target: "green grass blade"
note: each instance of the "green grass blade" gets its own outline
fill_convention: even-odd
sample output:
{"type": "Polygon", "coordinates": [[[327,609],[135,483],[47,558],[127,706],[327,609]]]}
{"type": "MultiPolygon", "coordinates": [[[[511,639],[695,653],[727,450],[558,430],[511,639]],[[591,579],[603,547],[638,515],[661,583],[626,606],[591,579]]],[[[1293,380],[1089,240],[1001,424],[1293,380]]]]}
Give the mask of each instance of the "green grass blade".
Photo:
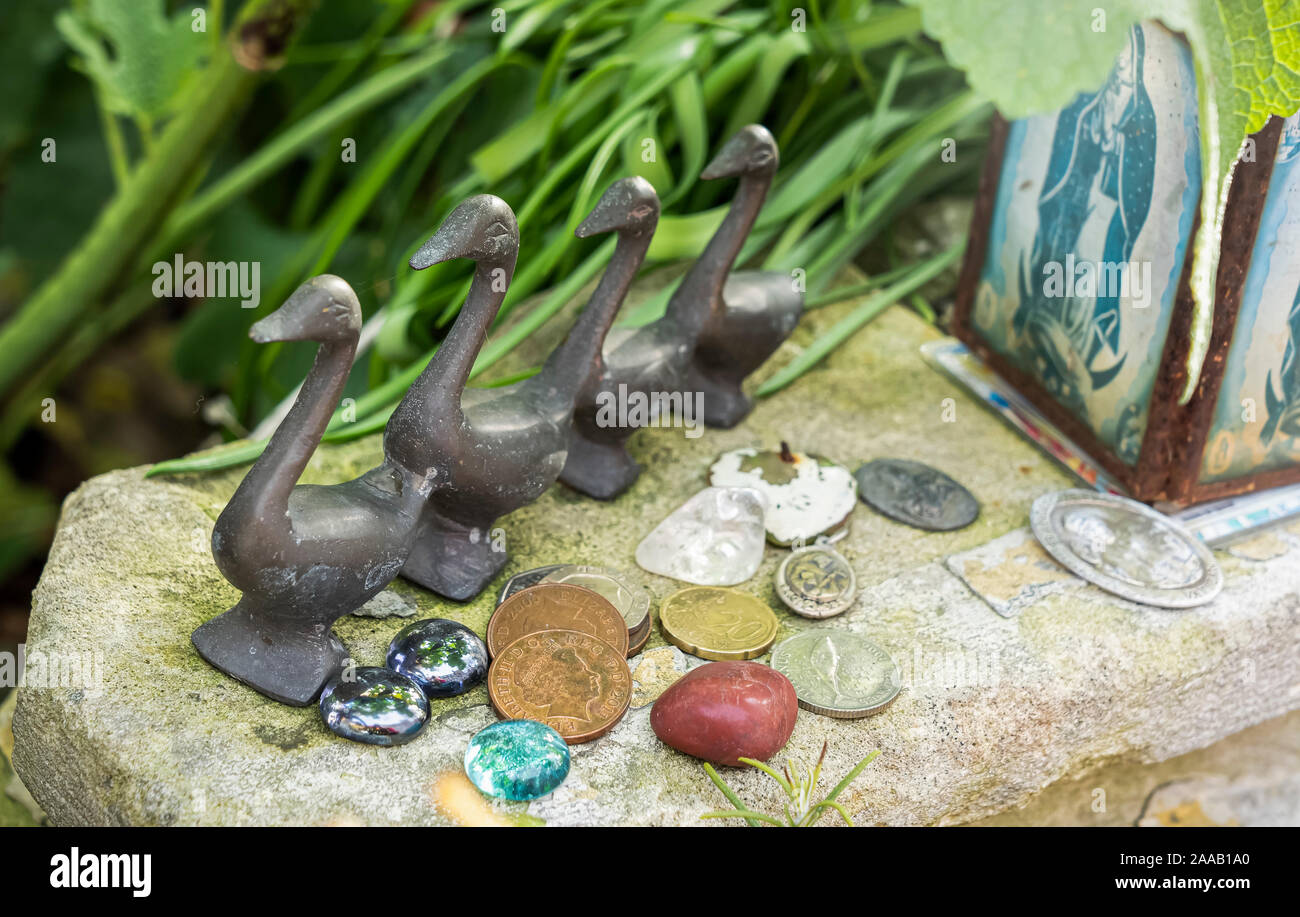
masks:
{"type": "Polygon", "coordinates": [[[861,760],[831,791],[824,799],[824,803],[834,803],[840,794],[852,783],[865,767],[881,754],[879,750],[874,750],[861,760]]]}
{"type": "MultiPolygon", "coordinates": [[[[703,768],[710,779],[736,809],[745,812],[751,811],[745,802],[726,783],[708,762],[703,762],[703,768]]],[[[764,817],[757,814],[744,816],[751,827],[757,826],[756,821],[764,817]]]]}
{"type": "Polygon", "coordinates": [[[164,461],[153,465],[146,473],[145,477],[197,472],[210,472],[253,462],[264,450],[268,439],[253,441],[242,441],[218,448],[202,454],[164,461]]]}

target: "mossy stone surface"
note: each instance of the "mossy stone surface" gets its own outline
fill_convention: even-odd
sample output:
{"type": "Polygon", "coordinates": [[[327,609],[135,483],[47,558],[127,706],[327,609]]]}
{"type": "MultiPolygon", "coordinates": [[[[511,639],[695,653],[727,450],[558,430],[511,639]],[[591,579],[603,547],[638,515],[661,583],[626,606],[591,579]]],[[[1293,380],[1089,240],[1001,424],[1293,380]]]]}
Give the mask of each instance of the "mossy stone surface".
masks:
{"type": "MultiPolygon", "coordinates": [[[[769,545],[760,572],[743,587],[778,610],[782,638],[809,627],[845,627],[889,649],[904,673],[904,693],[884,714],[860,720],[833,720],[801,710],[786,754],[812,762],[827,741],[826,781],[830,787],[872,748],[883,752],[840,798],[859,824],[958,823],[1022,804],[1043,786],[1116,760],[1163,761],[1300,705],[1300,527],[1280,532],[1286,550],[1259,560],[1218,553],[1227,580],[1222,596],[1203,608],[1179,612],[1135,606],[1090,587],[1048,596],[1013,619],[1000,617],[945,566],[944,559],[1024,526],[1034,497],[1073,484],[1059,469],[923,360],[917,348],[938,333],[897,307],[883,314],[795,384],[760,403],[740,427],[689,438],[679,429],[642,430],[631,447],[646,471],[628,494],[600,504],[560,486],[501,521],[511,560],[496,583],[467,605],[446,602],[400,579],[391,586],[423,616],[453,618],[483,634],[500,582],[529,567],[558,562],[633,567],[635,545],[661,519],[707,483],[707,468],[723,450],[788,444],[849,466],[886,455],[923,460],[965,484],[983,504],[979,519],[963,531],[934,533],[907,528],[858,505],[837,548],[856,568],[860,596],[845,615],[820,623],[786,613],[771,579],[786,551],[769,545]],[[944,423],[945,399],[955,400],[955,420],[944,423]]],[[[213,523],[245,471],[146,479],[141,467],[94,477],[69,497],[34,603],[28,646],[50,654],[103,653],[99,684],[22,688],[14,725],[16,769],[55,824],[697,824],[700,814],[726,805],[698,762],[658,743],[649,726],[650,702],[696,663],[655,634],[634,665],[634,704],[623,722],[604,738],[573,748],[572,771],[557,792],[531,803],[492,803],[469,791],[459,771],[469,738],[494,720],[483,685],[458,698],[434,701],[425,733],[400,748],[373,748],[339,740],[325,729],[314,709],[280,706],[205,665],[189,642],[194,627],[234,604],[238,593],[218,574],[208,547],[213,523]]],[[[379,461],[380,439],[376,436],[318,450],[303,481],[328,484],[358,475],[379,461]]],[[[389,638],[412,619],[347,617],[335,629],[360,664],[381,664],[389,638]]],[[[813,310],[753,383],[776,371],[852,305],[813,310]]],[[[727,770],[725,777],[756,809],[780,810],[777,787],[757,772],[727,770]]],[[[552,345],[563,325],[537,337],[516,359],[527,366],[552,345]]],[[[658,600],[681,585],[647,576],[658,600]]]]}

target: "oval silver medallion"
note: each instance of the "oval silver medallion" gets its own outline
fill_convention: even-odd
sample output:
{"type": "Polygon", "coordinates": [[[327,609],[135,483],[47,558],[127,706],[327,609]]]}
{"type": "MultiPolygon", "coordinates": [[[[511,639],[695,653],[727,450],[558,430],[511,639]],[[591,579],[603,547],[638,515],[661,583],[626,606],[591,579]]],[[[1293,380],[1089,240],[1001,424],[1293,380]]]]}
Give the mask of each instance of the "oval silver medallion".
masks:
{"type": "Polygon", "coordinates": [[[1035,500],[1030,513],[1031,529],[1046,551],[1067,569],[1096,586],[1133,602],[1169,608],[1188,608],[1209,602],[1222,590],[1222,571],[1207,547],[1179,523],[1141,503],[1118,495],[1076,489],[1046,494],[1035,500]]]}

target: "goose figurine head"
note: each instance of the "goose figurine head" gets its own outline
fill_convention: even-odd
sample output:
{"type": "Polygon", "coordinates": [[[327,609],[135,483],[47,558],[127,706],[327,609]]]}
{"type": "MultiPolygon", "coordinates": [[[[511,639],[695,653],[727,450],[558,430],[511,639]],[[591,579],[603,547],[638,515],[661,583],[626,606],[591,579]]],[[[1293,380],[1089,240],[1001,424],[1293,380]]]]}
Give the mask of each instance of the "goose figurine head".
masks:
{"type": "Polygon", "coordinates": [[[421,270],[440,263],[460,258],[468,258],[481,263],[495,263],[514,258],[518,247],[518,227],[514,213],[504,201],[492,195],[484,194],[466,199],[448,215],[434,235],[423,244],[408,261],[412,269],[421,270]]]}
{"type": "Polygon", "coordinates": [[[310,341],[322,343],[345,343],[355,340],[361,329],[362,319],[360,304],[350,285],[336,275],[320,275],[302,284],[277,310],[251,326],[249,336],[258,343],[301,341],[310,341]]]}
{"type": "Polygon", "coordinates": [[[575,237],[586,238],[610,232],[630,233],[636,235],[654,232],[658,222],[660,207],[659,198],[652,185],[642,177],[635,176],[617,180],[602,196],[593,210],[574,231],[575,237]]]}
{"type": "Polygon", "coordinates": [[[712,180],[749,175],[770,177],[776,173],[779,163],[778,145],[768,129],[761,125],[752,124],[743,128],[729,139],[715,157],[700,174],[701,179],[712,180]]]}

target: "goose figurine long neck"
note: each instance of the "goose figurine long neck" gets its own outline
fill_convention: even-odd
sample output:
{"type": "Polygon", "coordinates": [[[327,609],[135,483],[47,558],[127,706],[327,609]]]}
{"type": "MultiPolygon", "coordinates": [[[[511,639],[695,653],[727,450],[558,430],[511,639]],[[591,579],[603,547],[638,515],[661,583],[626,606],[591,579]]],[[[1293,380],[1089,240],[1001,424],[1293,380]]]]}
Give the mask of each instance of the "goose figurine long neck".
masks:
{"type": "MultiPolygon", "coordinates": [[[[585,384],[619,304],[644,253],[653,227],[644,224],[658,209],[644,203],[649,184],[637,180],[615,184],[579,229],[579,235],[618,230],[622,237],[618,253],[571,333],[537,376],[503,388],[461,389],[505,289],[467,303],[443,346],[390,421],[386,449],[411,469],[428,469],[433,487],[402,575],[449,599],[464,601],[478,594],[505,564],[507,556],[496,519],[537,499],[560,476],[569,447],[575,398],[585,384]]],[[[485,196],[462,203],[411,262],[417,268],[451,257],[472,257],[479,261],[477,277],[486,282],[494,265],[505,269],[506,280],[514,259],[515,221],[504,202],[485,196]]]]}
{"type": "Polygon", "coordinates": [[[737,191],[721,224],[671,296],[665,314],[689,335],[695,335],[720,316],[724,308],[723,292],[727,278],[759,214],[777,169],[778,159],[776,143],[767,129],[759,125],[749,125],[734,135],[700,175],[705,181],[739,176],[737,191]]]}
{"type": "Polygon", "coordinates": [[[698,287],[679,287],[673,304],[686,322],[693,304],[697,321],[702,321],[686,375],[689,389],[702,393],[703,421],[710,426],[729,428],[741,421],[753,407],[742,386],[747,376],[760,367],[792,332],[803,312],[803,294],[787,273],[773,271],[730,271],[745,239],[754,224],[778,165],[778,149],[770,133],[760,125],[749,125],[729,140],[704,177],[739,176],[739,186],[729,214],[691,271],[703,270],[709,282],[698,287]]]}
{"type": "Polygon", "coordinates": [[[583,386],[603,370],[602,346],[622,303],[643,262],[658,222],[660,201],[651,184],[640,176],[617,180],[608,188],[590,214],[574,231],[580,239],[612,231],[617,231],[616,247],[596,288],[563,343],[552,352],[539,374],[528,381],[535,387],[546,390],[572,414],[575,400],[583,386]]]}
{"type": "Polygon", "coordinates": [[[518,226],[512,210],[502,199],[486,194],[468,198],[449,215],[435,235],[423,244],[410,259],[410,266],[418,271],[455,258],[471,258],[477,265],[467,298],[449,333],[391,416],[384,437],[385,454],[411,472],[434,476],[433,487],[438,485],[437,473],[447,471],[424,464],[437,450],[436,440],[461,437],[464,419],[461,401],[471,370],[507,292],[515,267],[518,249],[518,226]]]}
{"type": "Polygon", "coordinates": [[[319,443],[346,384],[358,344],[361,323],[359,305],[351,288],[337,276],[321,275],[300,286],[280,309],[251,326],[249,336],[260,344],[277,341],[311,340],[320,343],[315,358],[293,405],[272,436],[264,451],[244,478],[225,510],[256,519],[258,524],[288,530],[287,501],[319,443]]]}

